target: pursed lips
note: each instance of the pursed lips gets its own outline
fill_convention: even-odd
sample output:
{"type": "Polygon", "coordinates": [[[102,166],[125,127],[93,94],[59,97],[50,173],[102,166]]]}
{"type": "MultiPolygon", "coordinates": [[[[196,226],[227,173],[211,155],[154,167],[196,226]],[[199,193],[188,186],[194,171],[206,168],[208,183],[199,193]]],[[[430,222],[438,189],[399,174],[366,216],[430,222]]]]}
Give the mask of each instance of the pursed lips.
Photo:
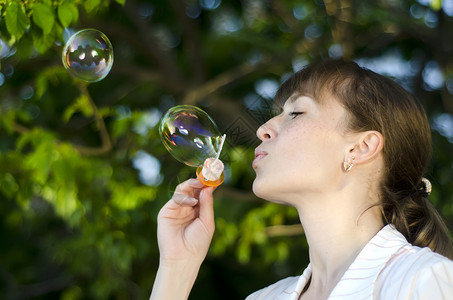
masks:
{"type": "Polygon", "coordinates": [[[268,153],[264,151],[257,149],[255,151],[255,159],[253,161],[252,166],[255,170],[257,167],[257,163],[266,156],[267,156],[268,153]]]}

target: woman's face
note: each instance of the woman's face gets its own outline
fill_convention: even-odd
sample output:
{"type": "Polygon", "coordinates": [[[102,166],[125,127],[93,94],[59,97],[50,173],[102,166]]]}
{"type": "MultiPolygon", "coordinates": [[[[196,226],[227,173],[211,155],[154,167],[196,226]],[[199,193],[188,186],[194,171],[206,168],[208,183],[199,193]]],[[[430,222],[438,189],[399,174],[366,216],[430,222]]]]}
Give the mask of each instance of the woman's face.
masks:
{"type": "Polygon", "coordinates": [[[328,96],[320,103],[307,96],[292,95],[285,103],[281,113],[267,122],[258,129],[257,136],[262,142],[260,146],[256,148],[253,164],[256,174],[256,178],[253,184],[253,191],[257,196],[271,201],[287,203],[291,205],[295,198],[305,195],[328,192],[337,189],[341,186],[344,173],[342,166],[351,144],[348,140],[345,127],[346,110],[332,97],[328,96]]]}

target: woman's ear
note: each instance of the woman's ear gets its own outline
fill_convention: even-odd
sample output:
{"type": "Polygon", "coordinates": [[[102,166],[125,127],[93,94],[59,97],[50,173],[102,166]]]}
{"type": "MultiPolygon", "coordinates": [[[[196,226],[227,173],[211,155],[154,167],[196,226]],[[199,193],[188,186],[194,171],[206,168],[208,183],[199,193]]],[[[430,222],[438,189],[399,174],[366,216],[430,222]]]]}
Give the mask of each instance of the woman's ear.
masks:
{"type": "Polygon", "coordinates": [[[348,158],[352,158],[354,160],[354,164],[357,164],[369,162],[376,158],[383,148],[384,144],[384,137],[380,132],[372,130],[358,133],[356,137],[354,146],[350,149],[347,155],[348,158]]]}

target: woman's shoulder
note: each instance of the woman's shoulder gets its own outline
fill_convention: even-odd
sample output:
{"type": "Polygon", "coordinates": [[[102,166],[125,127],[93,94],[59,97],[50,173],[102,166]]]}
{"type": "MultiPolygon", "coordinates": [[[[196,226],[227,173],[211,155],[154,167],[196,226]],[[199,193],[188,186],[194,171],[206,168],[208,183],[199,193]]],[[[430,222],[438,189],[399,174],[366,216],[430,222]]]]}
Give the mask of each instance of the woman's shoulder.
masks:
{"type": "Polygon", "coordinates": [[[396,274],[400,272],[414,272],[433,267],[433,265],[445,265],[452,269],[453,261],[433,251],[427,247],[420,247],[410,244],[402,234],[392,225],[388,225],[381,230],[376,236],[375,238],[380,237],[384,241],[375,241],[379,250],[373,253],[381,253],[383,249],[392,249],[388,252],[390,255],[386,261],[385,266],[381,269],[381,273],[396,274]]]}
{"type": "Polygon", "coordinates": [[[426,247],[423,248],[409,244],[407,244],[398,250],[389,261],[386,267],[390,270],[400,269],[401,270],[406,270],[406,272],[415,272],[426,271],[440,266],[444,266],[451,271],[453,271],[453,261],[437,253],[433,252],[430,248],[426,247]]]}
{"type": "Polygon", "coordinates": [[[447,299],[453,295],[453,261],[437,253],[428,248],[422,248],[408,244],[397,251],[381,271],[376,280],[375,289],[376,295],[380,295],[379,299],[387,299],[385,295],[394,297],[398,295],[397,299],[424,299],[429,296],[429,299],[447,299]]]}

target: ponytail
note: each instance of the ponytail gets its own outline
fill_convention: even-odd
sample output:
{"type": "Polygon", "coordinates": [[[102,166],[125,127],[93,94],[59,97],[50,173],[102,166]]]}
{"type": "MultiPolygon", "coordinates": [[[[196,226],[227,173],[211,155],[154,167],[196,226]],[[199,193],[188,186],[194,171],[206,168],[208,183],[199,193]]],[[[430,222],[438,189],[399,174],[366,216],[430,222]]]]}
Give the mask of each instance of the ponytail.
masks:
{"type": "Polygon", "coordinates": [[[453,259],[453,247],[447,226],[438,212],[429,200],[426,193],[413,193],[408,196],[402,196],[401,193],[395,193],[384,188],[384,197],[388,200],[383,202],[383,216],[386,223],[393,224],[397,230],[403,234],[410,244],[421,247],[428,247],[432,250],[448,258],[453,259]]]}

